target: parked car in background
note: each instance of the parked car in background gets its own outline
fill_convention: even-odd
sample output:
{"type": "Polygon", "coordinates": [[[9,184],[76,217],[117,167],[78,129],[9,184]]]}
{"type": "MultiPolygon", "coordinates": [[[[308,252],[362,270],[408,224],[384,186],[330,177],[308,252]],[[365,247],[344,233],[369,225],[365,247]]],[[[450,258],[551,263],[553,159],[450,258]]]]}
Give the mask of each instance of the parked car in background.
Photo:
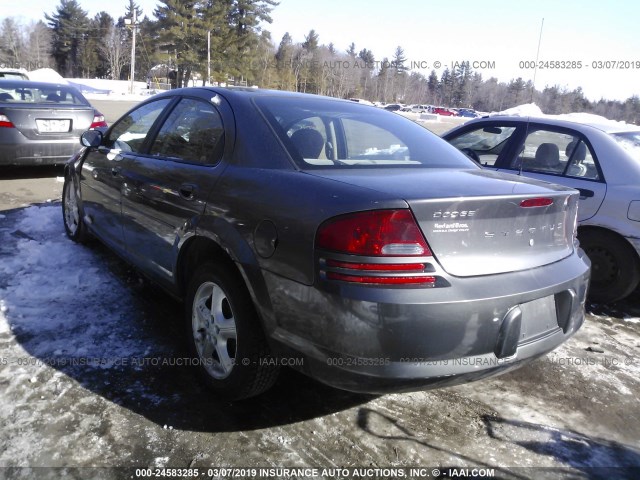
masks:
{"type": "Polygon", "coordinates": [[[475,118],[479,116],[475,110],[467,108],[459,108],[461,109],[457,109],[458,115],[458,116],[471,118],[475,118]]]}
{"type": "Polygon", "coordinates": [[[521,174],[528,177],[564,185],[577,189],[580,193],[578,237],[582,248],[586,251],[592,263],[590,297],[597,302],[612,302],[628,296],[640,283],[640,128],[634,126],[624,127],[616,122],[588,123],[576,120],[548,117],[491,116],[470,121],[444,134],[445,139],[485,167],[499,171],[521,174]]]}
{"type": "Polygon", "coordinates": [[[444,116],[457,116],[456,112],[453,111],[449,109],[442,107],[436,107],[433,109],[433,113],[444,116]]]}
{"type": "Polygon", "coordinates": [[[65,163],[69,157],[80,149],[79,140],[82,133],[91,128],[108,127],[102,114],[93,108],[77,89],[66,85],[18,80],[0,80],[0,165],[39,165],[65,163]]]}
{"type": "Polygon", "coordinates": [[[93,130],[82,135],[85,148],[66,164],[62,211],[66,232],[72,240],[82,241],[91,233],[185,303],[184,326],[193,360],[204,381],[219,395],[234,398],[256,395],[274,384],[279,358],[327,384],[353,391],[379,392],[411,390],[470,381],[514,368],[555,348],[576,332],[582,323],[590,263],[574,239],[578,191],[530,179],[486,171],[437,136],[405,117],[351,101],[311,95],[253,89],[203,87],[173,90],[149,98],[122,117],[104,134],[93,130]]]}
{"type": "Polygon", "coordinates": [[[29,78],[26,70],[22,69],[4,68],[0,68],[0,79],[13,80],[29,80],[29,78]]]}
{"type": "Polygon", "coordinates": [[[414,105],[410,105],[407,107],[408,111],[415,113],[425,113],[429,111],[429,107],[426,105],[416,104],[412,104],[414,105]]]}
{"type": "Polygon", "coordinates": [[[404,106],[401,104],[396,104],[386,104],[383,108],[388,111],[400,111],[404,106]]]}
{"type": "Polygon", "coordinates": [[[370,101],[364,99],[356,98],[349,98],[349,100],[354,102],[366,105],[374,106],[374,103],[370,101]]]}

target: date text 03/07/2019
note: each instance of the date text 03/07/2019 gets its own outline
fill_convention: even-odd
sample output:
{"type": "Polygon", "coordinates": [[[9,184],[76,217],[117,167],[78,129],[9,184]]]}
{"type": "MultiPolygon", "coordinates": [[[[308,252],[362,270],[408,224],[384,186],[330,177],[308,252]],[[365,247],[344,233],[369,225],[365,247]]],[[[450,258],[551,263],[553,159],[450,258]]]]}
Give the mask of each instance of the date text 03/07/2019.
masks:
{"type": "Polygon", "coordinates": [[[376,479],[399,478],[438,478],[442,476],[454,478],[473,477],[491,478],[495,476],[495,470],[490,468],[447,468],[442,470],[438,468],[392,467],[394,468],[372,467],[327,468],[307,467],[297,468],[275,467],[261,468],[212,467],[208,468],[147,468],[135,470],[135,478],[198,478],[202,476],[209,478],[232,479],[256,479],[309,478],[323,478],[340,479],[361,478],[376,479]]]}
{"type": "Polygon", "coordinates": [[[640,70],[640,60],[597,60],[589,61],[564,59],[566,60],[523,60],[519,61],[518,65],[520,69],[525,69],[572,70],[590,69],[597,70],[640,70]]]}

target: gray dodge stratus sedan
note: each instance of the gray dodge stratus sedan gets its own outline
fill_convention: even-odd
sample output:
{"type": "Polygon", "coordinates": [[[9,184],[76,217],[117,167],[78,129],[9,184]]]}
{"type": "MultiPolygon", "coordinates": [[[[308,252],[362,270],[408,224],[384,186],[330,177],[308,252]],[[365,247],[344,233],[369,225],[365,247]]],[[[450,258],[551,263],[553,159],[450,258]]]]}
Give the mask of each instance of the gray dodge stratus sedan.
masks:
{"type": "Polygon", "coordinates": [[[455,148],[407,118],[373,107],[326,97],[250,89],[190,88],[158,94],[132,109],[107,131],[88,131],[81,138],[85,148],[67,162],[63,195],[63,219],[68,236],[79,242],[93,235],[185,303],[184,325],[192,358],[205,382],[221,396],[236,399],[258,394],[273,385],[280,365],[290,365],[329,385],[353,391],[378,392],[414,390],[469,381],[506,371],[551,351],[575,333],[583,322],[590,263],[576,242],[577,190],[482,169],[455,148]]]}

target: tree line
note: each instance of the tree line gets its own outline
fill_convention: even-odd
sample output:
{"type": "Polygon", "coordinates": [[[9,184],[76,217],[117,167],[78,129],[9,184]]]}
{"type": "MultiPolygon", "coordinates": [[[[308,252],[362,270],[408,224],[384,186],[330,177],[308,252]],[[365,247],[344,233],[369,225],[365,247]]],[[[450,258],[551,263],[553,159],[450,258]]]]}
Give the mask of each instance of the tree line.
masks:
{"type": "Polygon", "coordinates": [[[168,76],[173,71],[173,86],[184,86],[193,81],[248,85],[388,103],[424,104],[474,108],[480,111],[500,111],[520,104],[534,102],[546,113],[588,112],[634,123],[640,122],[640,99],[636,94],[624,101],[610,100],[589,101],[580,87],[572,90],[552,85],[538,91],[531,82],[518,78],[503,83],[493,77],[486,79],[463,60],[440,71],[432,70],[428,75],[408,69],[404,49],[399,45],[390,58],[378,58],[367,48],[358,49],[354,42],[341,51],[333,43],[323,44],[316,30],[310,30],[302,42],[295,42],[287,32],[277,43],[263,26],[271,22],[270,12],[278,5],[277,0],[160,0],[151,20],[133,0],[128,0],[123,9],[123,15],[116,20],[104,11],[90,19],[77,0],[61,0],[54,12],[45,14],[45,21],[22,25],[12,18],[4,18],[0,24],[0,66],[23,66],[28,69],[51,67],[67,78],[97,78],[128,79],[134,21],[137,34],[135,77],[141,80],[150,75],[168,76]]]}

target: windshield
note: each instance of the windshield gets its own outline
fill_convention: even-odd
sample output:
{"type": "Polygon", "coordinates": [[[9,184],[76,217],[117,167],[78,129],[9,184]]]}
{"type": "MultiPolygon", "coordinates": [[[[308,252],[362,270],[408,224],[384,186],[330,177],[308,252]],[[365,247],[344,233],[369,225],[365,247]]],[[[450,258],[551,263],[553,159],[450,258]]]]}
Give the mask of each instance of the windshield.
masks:
{"type": "Polygon", "coordinates": [[[414,122],[396,114],[373,107],[342,101],[323,98],[279,97],[258,97],[255,102],[272,126],[296,163],[303,168],[350,168],[379,167],[478,168],[471,160],[440,138],[414,122]]]}
{"type": "Polygon", "coordinates": [[[623,132],[612,134],[611,135],[632,157],[639,161],[640,161],[640,131],[631,131],[627,132],[623,132]]]}

